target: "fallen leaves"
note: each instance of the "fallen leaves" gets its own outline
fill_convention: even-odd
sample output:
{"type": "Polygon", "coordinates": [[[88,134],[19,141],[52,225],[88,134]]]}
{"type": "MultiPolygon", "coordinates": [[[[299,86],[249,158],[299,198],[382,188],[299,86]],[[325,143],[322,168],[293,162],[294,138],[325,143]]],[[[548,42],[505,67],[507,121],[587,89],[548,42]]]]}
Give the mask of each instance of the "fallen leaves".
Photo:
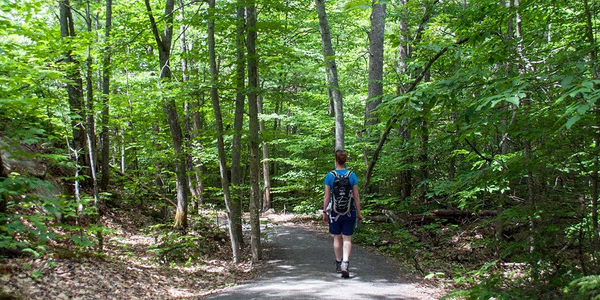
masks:
{"type": "MultiPolygon", "coordinates": [[[[157,241],[156,237],[150,236],[146,228],[151,221],[133,211],[125,212],[121,210],[107,217],[104,224],[115,231],[105,238],[105,250],[102,255],[79,253],[72,255],[48,255],[38,258],[17,258],[0,260],[0,274],[1,296],[10,297],[21,297],[27,299],[175,299],[200,297],[220,288],[254,277],[253,265],[249,262],[237,266],[229,261],[230,255],[223,251],[216,252],[210,257],[203,255],[199,258],[184,265],[172,264],[162,265],[146,250],[157,241]]],[[[221,235],[215,235],[215,239],[207,242],[216,243],[209,248],[228,249],[221,235]]]]}

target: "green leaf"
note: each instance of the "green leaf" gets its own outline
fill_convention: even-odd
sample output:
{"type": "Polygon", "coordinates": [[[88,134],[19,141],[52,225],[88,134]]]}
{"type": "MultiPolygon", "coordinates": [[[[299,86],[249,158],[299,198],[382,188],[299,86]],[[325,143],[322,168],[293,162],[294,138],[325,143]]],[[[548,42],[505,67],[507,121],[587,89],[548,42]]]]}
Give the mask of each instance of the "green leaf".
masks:
{"type": "Polygon", "coordinates": [[[564,77],[561,82],[561,86],[564,88],[565,88],[570,85],[574,78],[575,77],[571,75],[567,75],[569,76],[564,77]]]}
{"type": "Polygon", "coordinates": [[[26,248],[22,250],[22,252],[32,254],[30,255],[36,258],[38,258],[40,256],[39,252],[38,252],[33,249],[29,248],[26,248]]]}
{"type": "Polygon", "coordinates": [[[575,115],[569,119],[566,123],[565,125],[567,129],[568,129],[580,119],[581,119],[581,115],[575,115]]]}
{"type": "Polygon", "coordinates": [[[370,7],[369,2],[365,0],[352,0],[350,1],[344,5],[343,10],[345,12],[356,9],[369,9],[370,7]]]}
{"type": "Polygon", "coordinates": [[[520,98],[517,96],[513,96],[505,98],[505,102],[506,101],[513,104],[518,107],[520,103],[520,98]]]}
{"type": "Polygon", "coordinates": [[[584,104],[577,107],[577,113],[582,115],[586,113],[591,107],[591,105],[589,104],[584,104]]]}

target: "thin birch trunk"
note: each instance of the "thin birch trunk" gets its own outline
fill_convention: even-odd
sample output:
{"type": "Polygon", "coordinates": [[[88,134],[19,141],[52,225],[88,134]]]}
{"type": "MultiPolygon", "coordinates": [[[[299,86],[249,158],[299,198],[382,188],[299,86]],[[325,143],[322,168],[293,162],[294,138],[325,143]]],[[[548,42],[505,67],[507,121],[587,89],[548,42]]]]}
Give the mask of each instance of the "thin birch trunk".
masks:
{"type": "MultiPolygon", "coordinates": [[[[92,65],[93,64],[92,57],[92,46],[87,46],[86,71],[86,75],[85,77],[86,87],[86,137],[88,144],[89,152],[87,153],[89,161],[90,173],[91,177],[91,173],[97,171],[92,169],[92,165],[97,166],[96,144],[96,140],[94,110],[94,94],[92,78],[93,74],[92,65]]],[[[87,0],[86,7],[86,22],[88,34],[92,34],[92,19],[90,13],[90,1],[87,0]]]]}
{"type": "MultiPolygon", "coordinates": [[[[263,210],[267,210],[271,208],[271,179],[270,172],[269,151],[269,147],[267,142],[263,140],[262,146],[263,156],[263,177],[264,183],[263,202],[263,210]]],[[[263,106],[262,97],[258,96],[258,113],[263,115],[263,106]]],[[[259,126],[260,132],[263,133],[265,132],[265,125],[264,121],[260,121],[259,126]]]]}
{"type": "Polygon", "coordinates": [[[332,45],[329,24],[328,24],[324,0],[315,0],[321,35],[324,60],[326,64],[328,84],[328,88],[331,92],[335,116],[335,150],[344,149],[344,126],[343,103],[342,95],[339,87],[338,80],[337,66],[335,59],[335,53],[332,45]]]}
{"type": "Polygon", "coordinates": [[[234,226],[236,221],[232,212],[233,208],[230,191],[230,184],[226,162],[225,148],[223,135],[224,135],[222,116],[220,106],[218,92],[218,73],[215,49],[215,0],[208,0],[209,7],[208,28],[208,40],[209,58],[211,81],[211,100],[215,117],[215,124],[217,132],[217,142],[221,182],[227,211],[228,221],[228,226],[234,262],[237,263],[241,262],[241,251],[240,247],[241,241],[238,241],[235,233],[234,226]]]}

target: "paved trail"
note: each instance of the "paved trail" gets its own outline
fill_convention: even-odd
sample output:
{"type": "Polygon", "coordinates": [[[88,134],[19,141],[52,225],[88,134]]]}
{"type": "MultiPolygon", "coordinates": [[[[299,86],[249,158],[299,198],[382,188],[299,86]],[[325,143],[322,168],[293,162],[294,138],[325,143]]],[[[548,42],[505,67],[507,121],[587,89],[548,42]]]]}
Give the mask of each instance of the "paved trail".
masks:
{"type": "Polygon", "coordinates": [[[248,283],[226,289],[216,294],[207,296],[206,299],[404,299],[411,300],[438,299],[441,290],[424,287],[403,278],[398,266],[384,257],[371,253],[365,248],[353,244],[350,262],[350,278],[346,279],[340,278],[340,274],[336,273],[333,261],[332,240],[328,237],[306,229],[290,226],[278,226],[271,228],[269,246],[273,249],[269,256],[269,267],[267,272],[260,277],[248,283]]]}

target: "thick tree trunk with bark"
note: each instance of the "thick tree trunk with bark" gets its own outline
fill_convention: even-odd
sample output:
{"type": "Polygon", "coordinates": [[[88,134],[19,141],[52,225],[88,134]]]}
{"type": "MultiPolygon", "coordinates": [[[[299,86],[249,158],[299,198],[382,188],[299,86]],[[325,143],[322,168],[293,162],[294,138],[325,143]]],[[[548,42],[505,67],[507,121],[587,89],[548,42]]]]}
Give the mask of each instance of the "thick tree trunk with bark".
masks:
{"type": "Polygon", "coordinates": [[[382,102],[383,90],[383,76],[384,54],[384,38],[385,26],[386,4],[379,0],[373,0],[371,18],[371,30],[369,34],[369,65],[368,74],[369,78],[368,83],[368,97],[365,109],[365,127],[372,125],[377,124],[378,120],[374,112],[378,105],[382,102]]]}
{"type": "MultiPolygon", "coordinates": [[[[245,6],[243,1],[239,0],[237,4],[236,51],[237,58],[236,63],[236,92],[234,122],[234,131],[232,145],[231,170],[232,200],[232,212],[235,220],[241,220],[242,204],[242,194],[241,185],[242,181],[241,172],[241,138],[243,127],[243,120],[245,101],[245,68],[244,45],[245,31],[244,27],[245,23],[245,6]]],[[[234,224],[234,233],[239,241],[243,241],[242,236],[243,235],[241,222],[234,224]]]]}
{"type": "Polygon", "coordinates": [[[326,13],[324,0],[315,0],[315,3],[319,21],[324,59],[326,64],[328,85],[334,106],[335,120],[335,150],[344,149],[344,120],[342,95],[339,87],[338,80],[337,66],[335,60],[335,53],[332,46],[330,31],[326,13]]]}
{"type": "MultiPolygon", "coordinates": [[[[182,229],[187,228],[187,216],[188,180],[186,172],[186,156],[183,141],[183,136],[181,128],[174,98],[169,96],[163,96],[164,106],[172,137],[175,157],[175,169],[177,181],[176,187],[177,193],[177,204],[174,227],[182,229]]],[[[148,11],[153,33],[159,50],[160,74],[161,81],[167,82],[171,80],[172,74],[169,63],[171,52],[171,46],[173,31],[173,20],[174,0],[167,0],[165,4],[165,10],[164,14],[166,23],[162,37],[159,32],[153,16],[149,0],[145,0],[146,7],[148,11]]]]}
{"type": "Polygon", "coordinates": [[[258,57],[255,46],[257,35],[257,17],[255,0],[249,0],[247,8],[247,23],[248,27],[247,38],[248,70],[248,102],[249,118],[250,140],[250,185],[251,189],[250,208],[251,240],[251,246],[252,258],[255,262],[260,260],[262,255],[260,236],[260,196],[259,179],[260,171],[259,132],[258,109],[258,57]]]}
{"type": "Polygon", "coordinates": [[[233,260],[238,264],[241,260],[241,248],[240,250],[241,241],[237,239],[233,225],[240,221],[234,219],[233,208],[230,191],[230,184],[226,160],[224,141],[223,135],[224,135],[222,116],[220,107],[217,84],[218,84],[218,72],[216,59],[214,30],[215,26],[214,22],[215,18],[215,0],[208,0],[209,6],[208,35],[209,58],[211,81],[211,100],[215,117],[215,124],[217,132],[217,142],[219,161],[220,172],[222,188],[227,211],[230,239],[233,252],[233,260]]]}
{"type": "MultiPolygon", "coordinates": [[[[386,4],[378,0],[373,0],[372,7],[372,12],[370,17],[371,25],[371,29],[369,33],[369,48],[368,89],[368,96],[365,107],[365,115],[364,124],[366,136],[367,141],[372,141],[371,130],[371,126],[379,122],[375,112],[376,109],[382,101],[383,93],[383,80],[384,48],[385,16],[386,4]]],[[[368,168],[368,162],[369,152],[366,147],[363,151],[363,157],[368,168]]],[[[366,186],[364,192],[371,192],[370,187],[366,186]]]]}

